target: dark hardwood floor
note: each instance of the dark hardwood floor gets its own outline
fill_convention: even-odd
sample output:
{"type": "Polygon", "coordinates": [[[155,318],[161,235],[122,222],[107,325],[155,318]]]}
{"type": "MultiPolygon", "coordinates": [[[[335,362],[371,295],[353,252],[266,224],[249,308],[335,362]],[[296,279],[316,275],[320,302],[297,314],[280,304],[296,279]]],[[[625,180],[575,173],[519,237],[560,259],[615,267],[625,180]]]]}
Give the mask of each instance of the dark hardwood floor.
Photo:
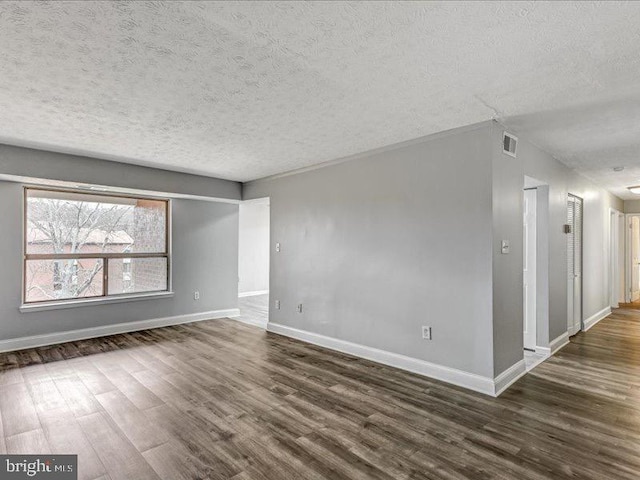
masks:
{"type": "Polygon", "coordinates": [[[569,345],[525,376],[497,399],[282,337],[230,320],[216,320],[22,351],[0,355],[0,451],[14,453],[78,453],[80,478],[87,479],[337,479],[639,479],[640,471],[640,310],[620,309],[587,332],[576,335],[569,345]]]}

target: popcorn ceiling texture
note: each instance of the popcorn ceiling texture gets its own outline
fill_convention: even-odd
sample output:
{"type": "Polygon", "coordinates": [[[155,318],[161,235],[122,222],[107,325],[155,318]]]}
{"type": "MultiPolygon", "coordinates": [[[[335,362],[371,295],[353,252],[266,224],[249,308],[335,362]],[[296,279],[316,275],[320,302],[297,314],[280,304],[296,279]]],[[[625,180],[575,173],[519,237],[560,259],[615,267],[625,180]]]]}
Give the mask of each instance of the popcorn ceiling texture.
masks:
{"type": "Polygon", "coordinates": [[[609,2],[494,2],[157,2],[19,2],[0,2],[0,138],[2,142],[92,155],[98,157],[244,181],[303,167],[490,118],[500,118],[573,167],[602,180],[601,162],[636,166],[640,178],[640,4],[609,2]]]}

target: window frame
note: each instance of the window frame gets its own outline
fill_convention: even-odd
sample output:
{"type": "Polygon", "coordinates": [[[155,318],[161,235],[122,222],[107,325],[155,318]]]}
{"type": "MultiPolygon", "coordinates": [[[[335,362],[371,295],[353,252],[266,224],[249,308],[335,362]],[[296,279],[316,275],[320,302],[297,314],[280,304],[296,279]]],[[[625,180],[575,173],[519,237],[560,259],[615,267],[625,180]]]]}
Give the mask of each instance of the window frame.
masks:
{"type": "Polygon", "coordinates": [[[113,192],[109,191],[88,191],[81,189],[23,185],[23,207],[22,218],[23,222],[22,243],[22,295],[21,310],[39,310],[48,307],[57,308],[107,303],[115,303],[120,301],[137,300],[159,297],[172,296],[172,263],[171,246],[172,242],[171,215],[171,199],[152,196],[113,192]],[[132,252],[114,253],[98,252],[94,253],[44,254],[27,254],[28,204],[28,192],[35,190],[44,192],[76,194],[89,196],[123,198],[138,200],[150,200],[163,202],[165,206],[165,239],[163,252],[146,252],[136,253],[132,252]],[[32,260],[81,260],[84,259],[94,259],[103,261],[102,272],[102,294],[93,296],[59,299],[51,299],[31,301],[27,301],[27,261],[32,260]],[[161,290],[109,294],[109,259],[134,259],[137,258],[166,258],[166,288],[161,290]]]}

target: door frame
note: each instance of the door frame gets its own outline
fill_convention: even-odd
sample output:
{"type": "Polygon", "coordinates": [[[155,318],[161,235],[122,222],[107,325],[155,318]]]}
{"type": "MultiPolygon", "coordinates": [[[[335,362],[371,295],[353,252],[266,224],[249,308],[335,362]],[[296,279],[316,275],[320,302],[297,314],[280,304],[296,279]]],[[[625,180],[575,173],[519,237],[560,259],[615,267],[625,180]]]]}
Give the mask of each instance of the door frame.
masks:
{"type": "Polygon", "coordinates": [[[625,234],[625,227],[624,214],[616,209],[610,207],[609,213],[609,295],[611,308],[618,308],[621,298],[624,299],[624,294],[625,282],[621,280],[625,270],[622,262],[623,270],[620,269],[621,261],[624,257],[625,234]],[[623,248],[621,250],[621,239],[623,248]]]}
{"type": "MultiPolygon", "coordinates": [[[[527,192],[533,192],[534,215],[533,216],[534,222],[533,229],[534,241],[531,246],[525,237],[523,240],[523,261],[533,273],[533,283],[527,283],[527,290],[523,290],[523,313],[524,317],[523,328],[523,335],[527,324],[531,328],[533,339],[533,345],[525,346],[525,349],[535,351],[538,344],[537,340],[538,326],[538,308],[537,304],[538,298],[537,285],[538,279],[537,275],[538,251],[538,236],[537,231],[538,217],[537,213],[538,187],[529,187],[523,189],[523,196],[527,196],[527,192]],[[527,299],[533,294],[533,302],[532,306],[533,314],[533,318],[529,318],[527,323],[527,299]],[[526,257],[528,253],[532,254],[532,262],[528,262],[526,257]]],[[[526,220],[523,224],[523,232],[526,231],[526,220]]],[[[523,202],[523,218],[524,216],[524,206],[525,202],[523,202]]],[[[523,284],[527,282],[523,277],[523,284]]]]}
{"type": "Polygon", "coordinates": [[[630,214],[625,214],[625,228],[626,232],[625,239],[625,283],[624,290],[625,294],[624,297],[626,303],[631,303],[632,273],[632,253],[631,249],[632,233],[631,222],[633,217],[640,217],[640,213],[632,213],[630,214]]]}
{"type": "MultiPolygon", "coordinates": [[[[567,215],[569,201],[572,197],[580,201],[582,210],[581,213],[581,220],[580,225],[581,229],[580,236],[581,241],[580,256],[580,279],[579,283],[580,293],[580,318],[579,325],[576,327],[574,323],[574,319],[569,316],[569,304],[570,298],[569,291],[567,291],[567,328],[569,336],[573,336],[584,329],[584,274],[583,270],[584,262],[584,224],[585,212],[584,214],[585,204],[584,199],[576,194],[568,193],[567,196],[567,215]]],[[[572,291],[571,300],[575,299],[575,291],[572,291]]],[[[574,316],[575,316],[575,310],[571,309],[574,316]]],[[[575,242],[575,232],[573,232],[574,240],[575,242]]],[[[568,274],[568,267],[567,265],[567,276],[568,274]]],[[[574,248],[574,256],[575,254],[575,246],[574,248]]]]}
{"type": "MultiPolygon", "coordinates": [[[[549,255],[550,243],[550,193],[549,184],[530,176],[524,175],[524,189],[536,188],[536,271],[536,343],[535,352],[548,357],[550,351],[549,322],[550,309],[549,304],[550,296],[549,275],[550,259],[549,255]]],[[[523,202],[521,217],[524,213],[524,204],[523,202]]],[[[523,326],[522,336],[525,331],[523,326]]]]}

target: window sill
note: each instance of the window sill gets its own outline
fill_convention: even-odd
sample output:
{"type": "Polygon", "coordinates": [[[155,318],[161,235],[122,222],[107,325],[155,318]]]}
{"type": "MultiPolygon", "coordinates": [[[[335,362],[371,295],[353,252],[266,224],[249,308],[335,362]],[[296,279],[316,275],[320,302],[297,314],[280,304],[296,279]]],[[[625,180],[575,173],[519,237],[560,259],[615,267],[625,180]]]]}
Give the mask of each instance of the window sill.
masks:
{"type": "Polygon", "coordinates": [[[116,295],[108,297],[103,297],[84,299],[56,301],[28,304],[24,304],[19,307],[20,313],[26,313],[62,309],[110,304],[164,298],[169,298],[174,296],[174,292],[170,291],[165,291],[161,292],[156,292],[133,294],[116,295]]]}

